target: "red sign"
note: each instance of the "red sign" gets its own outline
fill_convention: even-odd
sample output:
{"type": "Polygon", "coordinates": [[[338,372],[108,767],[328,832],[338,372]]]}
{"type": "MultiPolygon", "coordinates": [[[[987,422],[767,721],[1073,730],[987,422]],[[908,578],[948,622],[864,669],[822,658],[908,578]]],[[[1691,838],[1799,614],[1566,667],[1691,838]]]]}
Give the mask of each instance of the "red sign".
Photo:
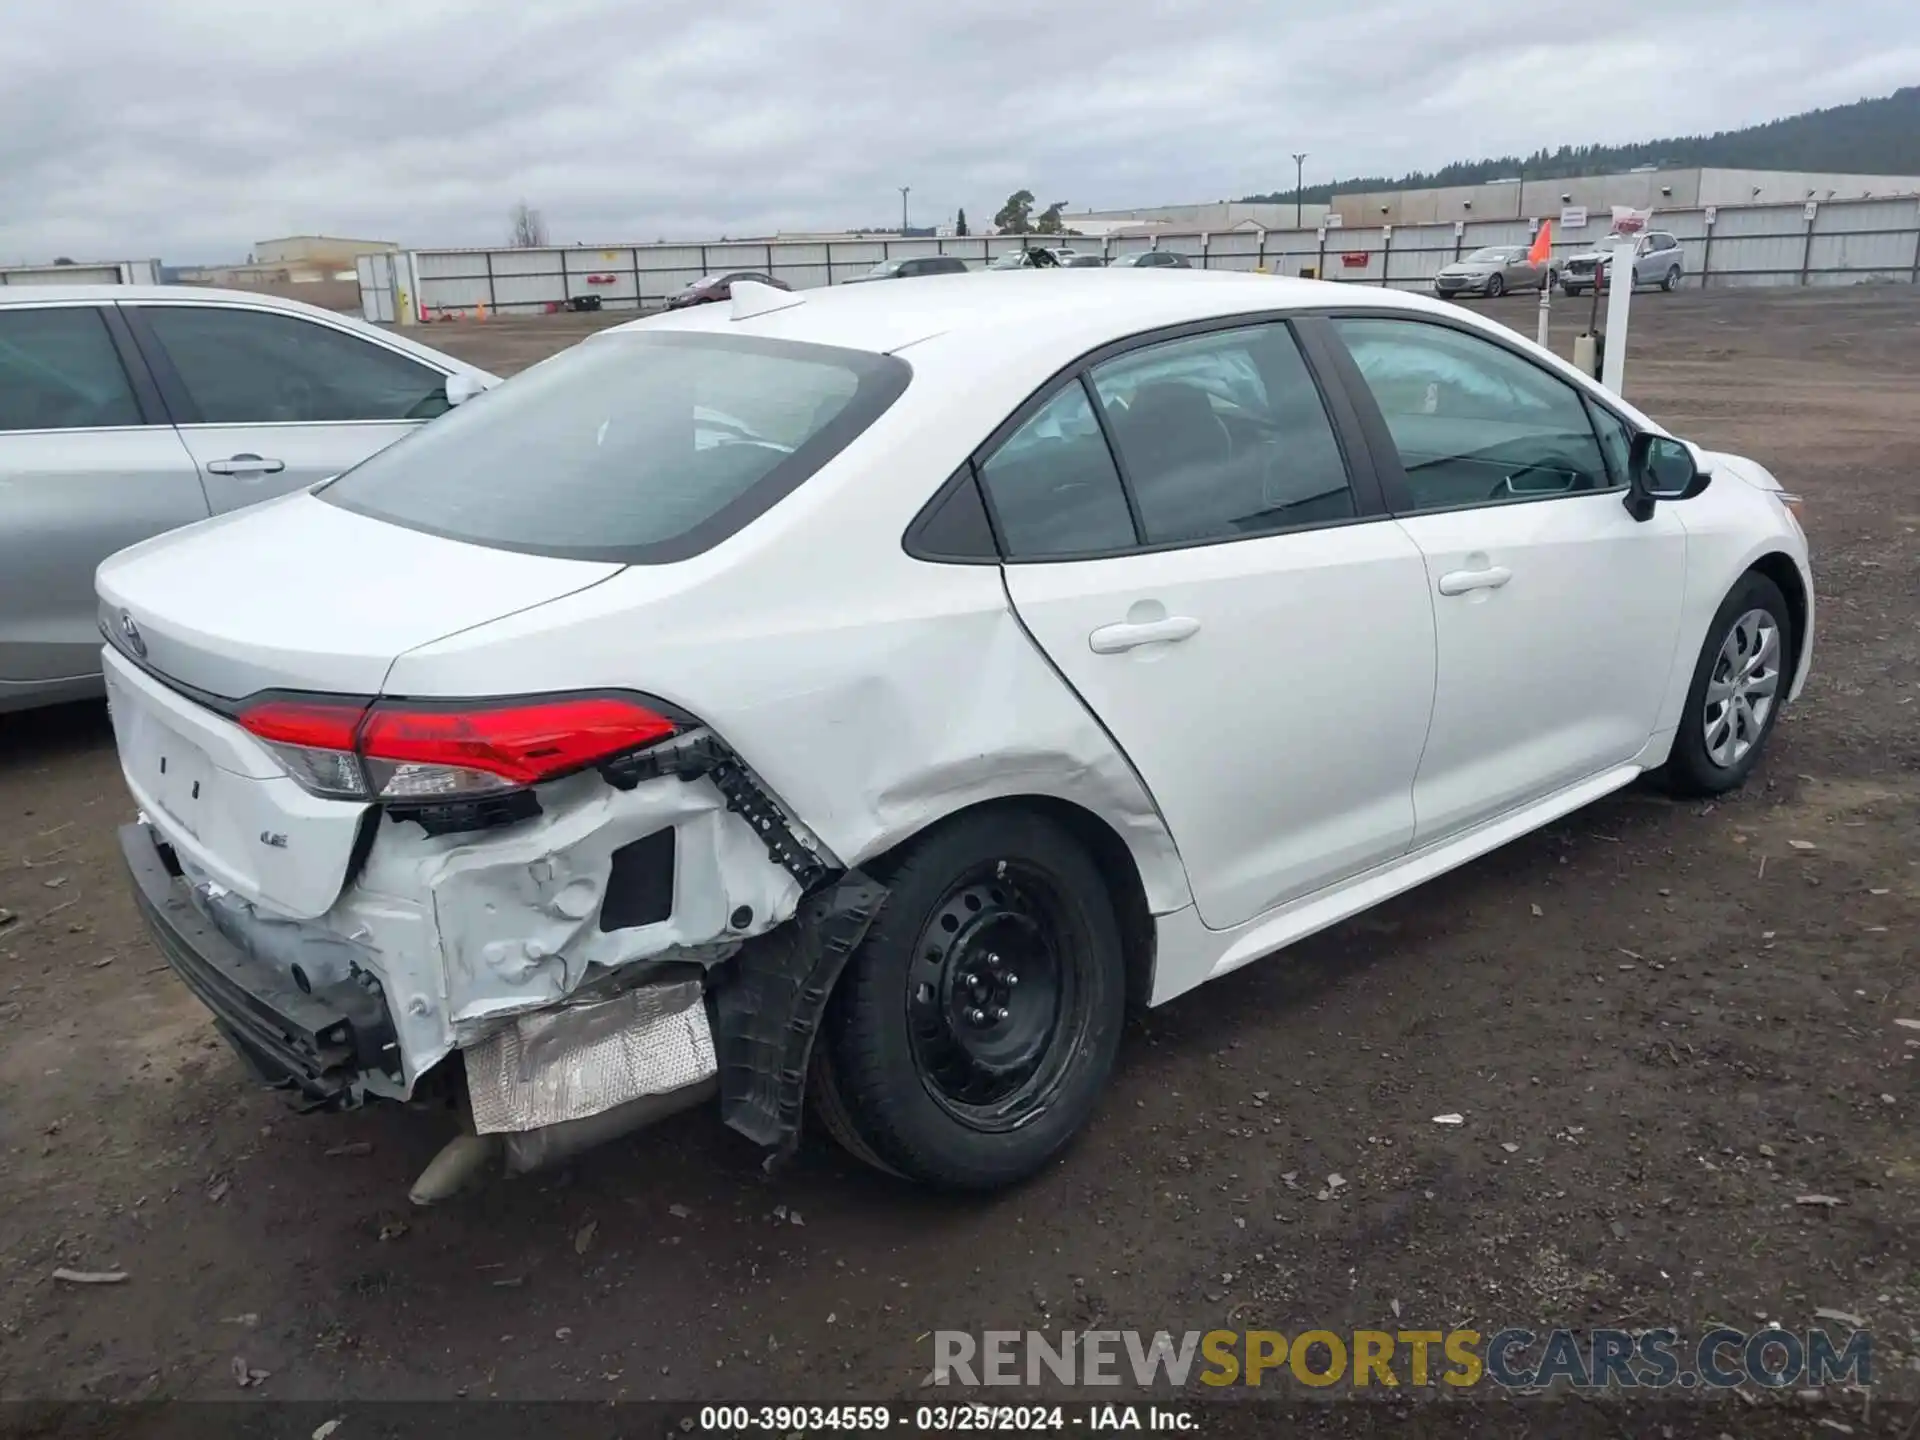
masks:
{"type": "Polygon", "coordinates": [[[1342,265],[1347,268],[1364,268],[1369,264],[1370,258],[1369,252],[1344,252],[1341,256],[1342,265]]]}

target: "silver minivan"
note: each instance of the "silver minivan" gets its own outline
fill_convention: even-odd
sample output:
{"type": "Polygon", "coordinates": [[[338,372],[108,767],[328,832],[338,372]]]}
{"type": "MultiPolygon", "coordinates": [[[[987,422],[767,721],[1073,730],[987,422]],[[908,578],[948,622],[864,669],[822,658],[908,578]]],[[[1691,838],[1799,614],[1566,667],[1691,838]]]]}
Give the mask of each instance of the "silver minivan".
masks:
{"type": "Polygon", "coordinates": [[[94,572],[104,558],[136,541],[322,481],[387,446],[496,380],[495,376],[351,317],[274,297],[189,287],[24,286],[0,290],[0,713],[99,694],[102,683],[94,572]]]}

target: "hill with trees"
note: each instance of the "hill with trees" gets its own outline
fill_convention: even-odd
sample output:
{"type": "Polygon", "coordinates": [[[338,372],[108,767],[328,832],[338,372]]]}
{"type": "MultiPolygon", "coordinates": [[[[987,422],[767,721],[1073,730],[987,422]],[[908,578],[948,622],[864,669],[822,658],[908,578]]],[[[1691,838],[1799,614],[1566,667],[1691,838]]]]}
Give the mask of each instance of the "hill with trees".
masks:
{"type": "MultiPolygon", "coordinates": [[[[1808,112],[1746,128],[1699,136],[1666,138],[1624,145],[1583,145],[1449,164],[1431,172],[1414,172],[1400,177],[1368,176],[1304,188],[1303,200],[1325,202],[1335,193],[1478,184],[1514,176],[1543,179],[1619,172],[1648,164],[1665,168],[1714,167],[1863,174],[1920,175],[1920,85],[1886,96],[1808,112]]],[[[1241,197],[1244,202],[1281,202],[1295,199],[1292,187],[1241,197]]]]}

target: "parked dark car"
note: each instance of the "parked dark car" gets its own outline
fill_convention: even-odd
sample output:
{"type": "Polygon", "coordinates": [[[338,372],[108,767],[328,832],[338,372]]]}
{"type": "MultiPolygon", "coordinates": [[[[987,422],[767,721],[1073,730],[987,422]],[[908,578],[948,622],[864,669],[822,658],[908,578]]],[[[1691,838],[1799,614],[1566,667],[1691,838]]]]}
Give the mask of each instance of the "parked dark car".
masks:
{"type": "Polygon", "coordinates": [[[965,273],[968,268],[964,260],[956,256],[938,255],[884,260],[863,275],[854,277],[843,283],[857,283],[874,280],[910,278],[936,274],[965,273]]]}
{"type": "Polygon", "coordinates": [[[1151,249],[1131,252],[1113,257],[1108,268],[1193,268],[1187,256],[1175,251],[1151,249]]]}
{"type": "Polygon", "coordinates": [[[731,284],[735,281],[750,281],[781,290],[792,289],[787,283],[761,272],[730,272],[725,274],[704,276],[668,299],[666,309],[676,309],[694,305],[731,300],[731,284]]]}

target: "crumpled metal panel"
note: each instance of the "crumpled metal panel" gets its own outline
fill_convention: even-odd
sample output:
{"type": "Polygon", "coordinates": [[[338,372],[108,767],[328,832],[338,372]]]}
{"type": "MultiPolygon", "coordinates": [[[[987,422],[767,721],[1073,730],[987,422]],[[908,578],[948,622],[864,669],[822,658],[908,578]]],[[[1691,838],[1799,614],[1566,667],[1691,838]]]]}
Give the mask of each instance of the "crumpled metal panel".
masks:
{"type": "Polygon", "coordinates": [[[642,1096],[664,1093],[697,1083],[717,1073],[716,1057],[699,980],[636,988],[607,1000],[524,1016],[464,1053],[474,1123],[479,1133],[516,1132],[587,1118],[642,1096]]]}

